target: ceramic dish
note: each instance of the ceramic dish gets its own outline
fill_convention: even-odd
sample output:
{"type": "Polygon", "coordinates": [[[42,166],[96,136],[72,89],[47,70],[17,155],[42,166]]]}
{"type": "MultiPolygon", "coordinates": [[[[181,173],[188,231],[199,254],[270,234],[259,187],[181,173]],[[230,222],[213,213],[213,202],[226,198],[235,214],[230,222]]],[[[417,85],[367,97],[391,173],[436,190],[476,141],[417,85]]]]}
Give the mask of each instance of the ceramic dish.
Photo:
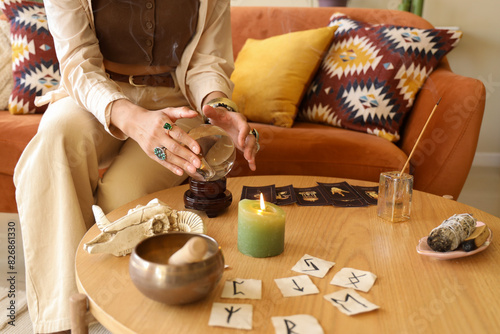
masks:
{"type": "MultiPolygon", "coordinates": [[[[476,249],[472,251],[466,252],[460,249],[460,245],[457,250],[446,252],[438,252],[434,251],[428,246],[427,241],[427,236],[420,239],[416,249],[418,253],[422,255],[444,260],[459,258],[473,255],[477,253],[482,251],[488,247],[491,241],[492,237],[492,232],[488,227],[489,235],[486,241],[483,245],[476,249]]],[[[477,221],[476,226],[484,225],[484,223],[477,221]]]]}

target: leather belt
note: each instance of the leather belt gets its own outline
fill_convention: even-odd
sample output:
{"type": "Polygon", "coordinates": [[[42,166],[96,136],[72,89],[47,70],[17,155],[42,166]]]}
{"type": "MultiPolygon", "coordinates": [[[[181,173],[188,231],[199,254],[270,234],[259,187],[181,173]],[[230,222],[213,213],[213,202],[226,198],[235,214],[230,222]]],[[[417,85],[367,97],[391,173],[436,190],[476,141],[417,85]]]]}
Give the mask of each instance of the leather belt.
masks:
{"type": "Polygon", "coordinates": [[[107,72],[112,80],[122,82],[130,83],[131,85],[140,87],[143,86],[148,86],[156,87],[158,86],[175,88],[175,82],[170,72],[157,74],[145,75],[138,75],[134,76],[116,73],[115,72],[107,71],[107,72]]]}

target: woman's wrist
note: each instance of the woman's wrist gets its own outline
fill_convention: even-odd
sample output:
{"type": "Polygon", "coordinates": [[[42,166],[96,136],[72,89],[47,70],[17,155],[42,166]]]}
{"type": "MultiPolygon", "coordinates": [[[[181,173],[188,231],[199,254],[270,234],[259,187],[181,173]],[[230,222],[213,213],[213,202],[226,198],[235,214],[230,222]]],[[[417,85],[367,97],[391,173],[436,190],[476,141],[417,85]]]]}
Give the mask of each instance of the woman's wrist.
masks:
{"type": "Polygon", "coordinates": [[[225,97],[219,97],[211,100],[206,103],[208,105],[215,108],[222,107],[231,112],[238,112],[238,107],[235,102],[225,97]]]}
{"type": "Polygon", "coordinates": [[[137,106],[130,101],[126,99],[120,99],[113,102],[111,107],[110,120],[110,131],[114,131],[116,129],[121,132],[127,136],[131,135],[130,125],[135,122],[131,121],[137,112],[141,108],[137,106]]]}
{"type": "MultiPolygon", "coordinates": [[[[238,112],[238,108],[235,102],[231,100],[223,93],[219,91],[215,91],[207,95],[203,100],[203,106],[207,105],[213,108],[222,108],[230,112],[238,112]]],[[[203,119],[205,124],[210,124],[209,120],[204,113],[202,107],[202,113],[203,119]]]]}
{"type": "Polygon", "coordinates": [[[215,91],[210,93],[205,96],[202,102],[202,106],[206,105],[208,102],[214,99],[223,97],[226,98],[228,97],[222,92],[220,91],[215,91]]]}

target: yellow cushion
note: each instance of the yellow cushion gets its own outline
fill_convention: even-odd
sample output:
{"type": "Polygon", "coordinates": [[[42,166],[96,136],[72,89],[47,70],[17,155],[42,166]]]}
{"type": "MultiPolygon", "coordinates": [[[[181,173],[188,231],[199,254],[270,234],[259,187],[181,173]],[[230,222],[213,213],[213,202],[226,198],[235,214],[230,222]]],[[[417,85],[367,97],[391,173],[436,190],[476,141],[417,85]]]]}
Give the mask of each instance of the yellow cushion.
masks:
{"type": "Polygon", "coordinates": [[[295,32],[277,36],[262,40],[248,39],[239,54],[235,62],[235,69],[231,77],[235,85],[232,98],[237,104],[240,111],[251,121],[286,127],[291,127],[297,114],[298,106],[308,85],[318,68],[323,56],[332,42],[336,27],[326,27],[317,29],[295,32]]]}

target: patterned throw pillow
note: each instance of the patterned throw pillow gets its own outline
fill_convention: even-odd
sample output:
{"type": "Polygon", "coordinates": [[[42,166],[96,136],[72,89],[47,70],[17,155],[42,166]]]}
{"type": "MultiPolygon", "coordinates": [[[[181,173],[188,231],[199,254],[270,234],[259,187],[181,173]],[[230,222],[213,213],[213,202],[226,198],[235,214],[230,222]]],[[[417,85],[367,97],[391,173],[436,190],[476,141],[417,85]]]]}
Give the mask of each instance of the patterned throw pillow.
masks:
{"type": "Polygon", "coordinates": [[[47,106],[39,107],[34,106],[35,97],[42,95],[58,86],[60,79],[59,66],[56,56],[52,37],[48,30],[47,20],[43,4],[35,1],[9,0],[0,0],[0,8],[10,21],[10,36],[12,48],[12,64],[14,84],[9,100],[8,109],[13,114],[43,113],[47,106]]]}
{"type": "Polygon", "coordinates": [[[462,35],[460,31],[441,29],[419,29],[408,27],[385,25],[374,25],[353,20],[343,14],[338,13],[331,18],[330,26],[338,26],[333,43],[300,106],[298,118],[302,120],[330,125],[373,134],[395,142],[400,138],[399,130],[406,115],[411,109],[416,96],[426,79],[446,54],[457,45],[462,35]]]}
{"type": "Polygon", "coordinates": [[[12,68],[12,54],[10,46],[10,26],[6,17],[2,13],[0,16],[0,110],[7,110],[8,102],[11,90],[13,85],[12,68]]]}

